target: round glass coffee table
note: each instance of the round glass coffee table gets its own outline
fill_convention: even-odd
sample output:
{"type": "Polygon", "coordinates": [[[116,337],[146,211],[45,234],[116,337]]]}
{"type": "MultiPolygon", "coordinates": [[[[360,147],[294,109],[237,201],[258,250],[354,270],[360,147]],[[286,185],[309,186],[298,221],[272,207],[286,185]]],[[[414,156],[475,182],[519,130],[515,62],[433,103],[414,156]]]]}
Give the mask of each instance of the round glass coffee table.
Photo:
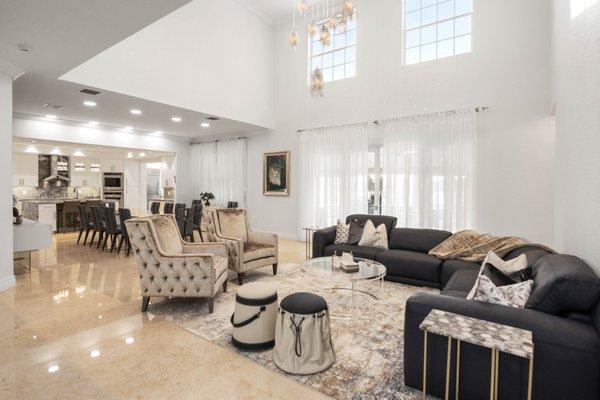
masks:
{"type": "Polygon", "coordinates": [[[358,292],[366,294],[376,299],[381,298],[383,293],[383,284],[386,273],[386,267],[382,264],[372,260],[354,257],[355,262],[359,263],[359,270],[356,272],[345,272],[340,269],[333,266],[332,257],[325,257],[317,258],[305,261],[301,266],[302,272],[310,275],[314,277],[322,279],[330,284],[329,290],[352,290],[352,301],[354,304],[354,293],[358,292]],[[362,282],[379,281],[379,292],[377,295],[369,291],[357,288],[362,282]]]}

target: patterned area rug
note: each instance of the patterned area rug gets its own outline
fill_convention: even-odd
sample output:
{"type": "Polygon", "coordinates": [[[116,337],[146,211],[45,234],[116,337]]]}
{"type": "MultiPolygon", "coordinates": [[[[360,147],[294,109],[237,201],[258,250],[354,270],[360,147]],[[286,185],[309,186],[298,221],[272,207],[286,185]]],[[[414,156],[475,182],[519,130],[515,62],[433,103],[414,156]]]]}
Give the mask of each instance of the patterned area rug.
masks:
{"type": "MultiPolygon", "coordinates": [[[[376,300],[362,293],[354,293],[354,312],[349,306],[352,300],[351,291],[327,289],[327,283],[302,273],[296,264],[283,264],[279,266],[281,273],[275,278],[266,269],[248,274],[246,280],[271,282],[277,284],[279,300],[289,294],[301,291],[309,291],[323,296],[327,301],[330,309],[332,337],[336,358],[334,365],[325,372],[308,376],[299,376],[287,374],[277,368],[272,360],[271,350],[262,352],[250,352],[240,351],[231,344],[231,327],[229,319],[233,311],[237,286],[231,285],[227,292],[216,296],[214,314],[207,314],[206,299],[171,299],[150,305],[149,313],[163,317],[185,330],[246,357],[276,372],[284,375],[335,399],[413,399],[423,395],[419,392],[404,386],[403,367],[403,340],[405,303],[412,294],[421,291],[435,291],[431,289],[415,287],[391,282],[384,282],[381,300],[376,300]],[[352,314],[354,318],[348,319],[352,314]]],[[[364,283],[360,288],[380,295],[380,283],[364,283]]]]}

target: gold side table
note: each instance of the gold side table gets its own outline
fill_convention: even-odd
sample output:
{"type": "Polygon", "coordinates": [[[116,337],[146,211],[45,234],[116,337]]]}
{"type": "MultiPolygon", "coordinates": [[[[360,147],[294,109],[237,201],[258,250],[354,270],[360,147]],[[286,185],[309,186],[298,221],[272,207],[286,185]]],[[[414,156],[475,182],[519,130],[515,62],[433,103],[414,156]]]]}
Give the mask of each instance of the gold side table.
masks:
{"type": "Polygon", "coordinates": [[[305,233],[305,254],[306,260],[308,260],[312,259],[313,237],[314,232],[324,228],[323,226],[306,226],[308,227],[303,227],[302,229],[305,233]]]}
{"type": "Polygon", "coordinates": [[[490,400],[498,400],[499,364],[499,354],[502,352],[529,359],[528,388],[527,395],[528,400],[532,398],[533,363],[534,351],[532,332],[526,330],[439,310],[433,309],[427,316],[420,325],[420,329],[424,331],[423,380],[423,399],[426,399],[427,367],[427,340],[428,332],[449,338],[448,342],[446,363],[445,400],[449,400],[452,340],[456,340],[456,365],[455,400],[459,399],[460,367],[460,349],[461,341],[491,349],[490,388],[490,400]]]}

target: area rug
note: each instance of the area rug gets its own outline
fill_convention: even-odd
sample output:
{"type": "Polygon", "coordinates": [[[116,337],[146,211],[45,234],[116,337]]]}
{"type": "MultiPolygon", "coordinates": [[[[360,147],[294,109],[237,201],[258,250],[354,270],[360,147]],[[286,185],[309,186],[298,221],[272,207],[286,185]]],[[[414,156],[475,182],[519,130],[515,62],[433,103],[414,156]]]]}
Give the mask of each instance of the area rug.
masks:
{"type": "MultiPolygon", "coordinates": [[[[404,310],[407,299],[414,293],[433,290],[384,281],[381,299],[376,300],[364,294],[355,293],[355,310],[350,309],[351,291],[341,290],[328,290],[326,282],[302,273],[296,264],[284,264],[279,267],[283,272],[275,278],[266,271],[247,274],[247,281],[260,281],[276,283],[280,300],[289,294],[301,291],[308,291],[324,296],[330,308],[332,337],[336,358],[335,364],[325,372],[308,376],[299,376],[287,374],[278,369],[272,361],[272,351],[256,352],[240,351],[231,344],[231,329],[230,318],[234,308],[236,286],[232,284],[228,292],[217,295],[213,314],[208,314],[206,300],[200,299],[168,299],[150,306],[149,313],[159,316],[196,335],[248,358],[275,372],[282,374],[332,398],[341,400],[386,399],[413,399],[423,395],[419,392],[404,386],[403,363],[404,310]]],[[[362,288],[379,295],[379,283],[364,283],[362,288]]]]}

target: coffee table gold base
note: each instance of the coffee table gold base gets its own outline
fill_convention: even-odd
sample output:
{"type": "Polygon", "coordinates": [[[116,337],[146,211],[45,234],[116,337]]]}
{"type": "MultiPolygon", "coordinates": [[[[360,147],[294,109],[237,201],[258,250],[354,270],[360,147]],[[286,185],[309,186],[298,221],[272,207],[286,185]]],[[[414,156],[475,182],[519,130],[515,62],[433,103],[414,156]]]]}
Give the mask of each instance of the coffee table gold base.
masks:
{"type": "MultiPolygon", "coordinates": [[[[490,391],[489,389],[490,400],[498,400],[499,370],[499,365],[500,351],[493,348],[491,350],[490,377],[490,391]]],[[[449,400],[450,371],[452,344],[452,338],[448,337],[446,366],[445,389],[445,400],[449,400]]],[[[424,329],[423,354],[423,376],[422,380],[423,384],[423,399],[426,400],[427,372],[427,348],[428,332],[424,329]]],[[[456,339],[456,349],[457,353],[456,360],[455,389],[455,400],[459,400],[460,368],[460,353],[461,341],[456,339]]],[[[533,358],[528,359],[529,364],[528,369],[528,380],[527,399],[532,400],[533,358]]]]}

